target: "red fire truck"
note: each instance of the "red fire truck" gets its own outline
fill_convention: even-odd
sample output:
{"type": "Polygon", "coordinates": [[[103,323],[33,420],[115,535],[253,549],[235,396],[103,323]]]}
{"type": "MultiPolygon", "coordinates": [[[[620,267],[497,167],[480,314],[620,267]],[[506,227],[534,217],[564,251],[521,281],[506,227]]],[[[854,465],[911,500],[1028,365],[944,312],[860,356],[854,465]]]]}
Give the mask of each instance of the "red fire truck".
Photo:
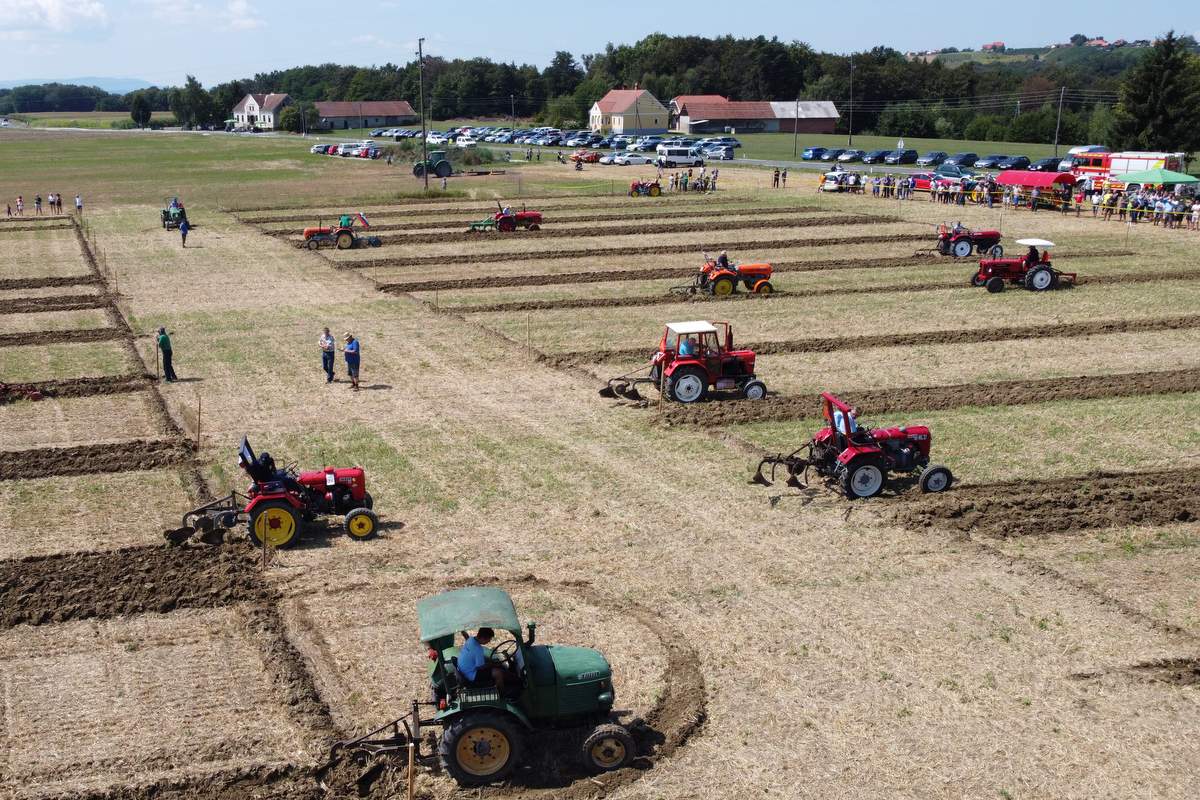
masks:
{"type": "Polygon", "coordinates": [[[1065,160],[1059,170],[1071,172],[1078,180],[1091,180],[1094,187],[1099,188],[1112,184],[1122,185],[1121,176],[1128,173],[1160,168],[1180,172],[1184,171],[1185,153],[1147,152],[1120,152],[1108,153],[1088,152],[1070,156],[1070,169],[1063,169],[1068,165],[1065,160]]]}

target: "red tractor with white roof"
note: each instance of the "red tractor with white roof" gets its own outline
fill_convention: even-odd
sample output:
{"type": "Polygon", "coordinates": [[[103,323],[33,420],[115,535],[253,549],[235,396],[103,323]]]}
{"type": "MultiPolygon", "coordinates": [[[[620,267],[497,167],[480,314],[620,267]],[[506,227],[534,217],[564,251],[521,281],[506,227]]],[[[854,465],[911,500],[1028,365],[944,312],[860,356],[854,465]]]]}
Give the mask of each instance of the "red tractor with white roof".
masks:
{"type": "Polygon", "coordinates": [[[807,470],[813,469],[818,476],[835,485],[850,499],[872,498],[882,492],[890,476],[897,474],[917,475],[920,489],[928,494],[947,490],[955,478],[946,466],[929,463],[932,440],[930,429],[923,425],[870,428],[859,424],[856,410],[833,394],[824,391],[821,395],[823,417],[828,425],[819,430],[809,442],[791,453],[768,456],[761,460],[752,482],[764,486],[772,486],[777,468],[783,467],[788,475],[787,485],[797,488],[807,487],[807,470]],[[767,478],[762,472],[767,465],[771,465],[771,477],[767,478]]]}
{"type": "Polygon", "coordinates": [[[649,366],[610,380],[599,392],[602,397],[615,398],[620,397],[637,401],[644,400],[635,387],[639,384],[647,384],[661,389],[665,397],[686,404],[701,402],[712,392],[752,400],[764,399],[767,391],[764,383],[755,376],[756,353],[749,349],[734,349],[732,329],[728,322],[691,321],[668,323],[649,366]]]}
{"type": "Polygon", "coordinates": [[[1024,256],[1017,258],[993,258],[980,260],[978,270],[972,274],[971,285],[985,287],[989,293],[998,293],[1003,291],[1007,285],[1021,286],[1031,291],[1039,292],[1054,289],[1064,285],[1074,285],[1078,273],[1068,273],[1057,270],[1051,264],[1049,249],[1054,246],[1053,242],[1043,239],[1030,238],[1017,240],[1017,244],[1030,248],[1024,256]]]}

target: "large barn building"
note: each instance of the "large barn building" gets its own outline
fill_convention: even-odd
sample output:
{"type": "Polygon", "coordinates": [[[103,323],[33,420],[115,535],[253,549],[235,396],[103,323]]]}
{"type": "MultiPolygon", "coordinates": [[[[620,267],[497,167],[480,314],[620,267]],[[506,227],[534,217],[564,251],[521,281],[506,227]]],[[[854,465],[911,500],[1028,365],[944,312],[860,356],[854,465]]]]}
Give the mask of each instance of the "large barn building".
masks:
{"type": "Polygon", "coordinates": [[[671,129],[684,133],[721,133],[731,130],[744,133],[771,132],[833,133],[840,114],[832,101],[731,101],[721,95],[687,95],[673,98],[670,105],[671,117],[671,129]]]}

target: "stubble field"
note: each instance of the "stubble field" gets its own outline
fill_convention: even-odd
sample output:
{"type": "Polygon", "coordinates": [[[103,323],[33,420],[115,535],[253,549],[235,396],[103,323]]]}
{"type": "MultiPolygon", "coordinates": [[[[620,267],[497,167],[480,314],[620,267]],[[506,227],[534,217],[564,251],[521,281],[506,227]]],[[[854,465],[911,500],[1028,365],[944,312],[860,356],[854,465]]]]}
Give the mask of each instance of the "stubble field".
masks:
{"type": "MultiPolygon", "coordinates": [[[[485,797],[1190,797],[1197,765],[1197,583],[1200,341],[1193,235],[1045,215],[1005,215],[1005,242],[1032,234],[1057,241],[1056,263],[1082,276],[1074,290],[989,294],[966,285],[972,263],[928,254],[933,225],[949,214],[975,227],[1002,223],[995,211],[814,195],[810,183],[772,194],[758,172],[732,170],[716,195],[646,199],[581,195],[550,165],[529,169],[527,181],[565,187],[523,202],[547,214],[541,232],[465,235],[511,182],[470,183],[471,199],[361,201],[361,178],[325,184],[326,200],[307,208],[239,187],[237,210],[189,202],[196,228],[186,249],[158,224],[156,195],[89,213],[86,230],[58,218],[5,232],[0,272],[0,382],[30,384],[46,398],[0,397],[0,674],[5,700],[3,788],[18,797],[322,797],[309,772],[334,739],[381,724],[423,694],[424,658],[413,617],[417,598],[463,584],[494,583],[508,589],[543,641],[599,647],[613,663],[618,702],[660,740],[634,770],[593,780],[539,760],[485,797]],[[363,465],[385,529],[376,541],[352,542],[325,523],[263,568],[243,540],[169,550],[159,536],[191,505],[245,484],[233,463],[241,435],[286,461],[363,465]],[[839,390],[873,423],[929,423],[936,460],[952,467],[960,483],[940,497],[905,490],[854,504],[823,487],[762,489],[747,482],[762,453],[794,450],[818,425],[818,392],[839,390]],[[692,407],[601,400],[603,380],[643,364],[668,321],[721,318],[759,352],[758,371],[772,393],[763,401],[711,401],[692,407]],[[735,260],[775,263],[775,296],[722,300],[670,297],[708,251],[726,249],[735,260]],[[311,252],[297,247],[297,231],[343,209],[363,210],[385,237],[380,249],[311,252]],[[315,340],[324,325],[363,341],[363,391],[323,382],[315,340]],[[181,383],[156,382],[153,330],[171,330],[181,383]]],[[[447,777],[421,774],[422,797],[464,797],[447,777]]]]}

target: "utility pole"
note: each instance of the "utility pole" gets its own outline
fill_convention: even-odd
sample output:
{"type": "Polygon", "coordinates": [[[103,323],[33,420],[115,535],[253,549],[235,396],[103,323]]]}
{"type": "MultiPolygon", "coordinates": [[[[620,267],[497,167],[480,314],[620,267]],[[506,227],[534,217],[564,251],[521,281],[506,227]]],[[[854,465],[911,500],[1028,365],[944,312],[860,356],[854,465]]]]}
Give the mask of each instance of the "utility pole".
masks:
{"type": "Polygon", "coordinates": [[[793,127],[794,131],[793,156],[796,157],[798,153],[798,145],[799,107],[800,99],[798,94],[796,101],[794,122],[793,127]]]}
{"type": "Polygon", "coordinates": [[[510,118],[511,124],[515,131],[516,126],[515,123],[515,98],[513,94],[510,94],[511,117],[510,118]]]}
{"type": "Polygon", "coordinates": [[[424,69],[423,50],[424,36],[418,39],[419,83],[419,100],[422,134],[422,153],[424,188],[427,193],[429,187],[427,138],[425,110],[424,105],[423,73],[424,69]]]}
{"type": "Polygon", "coordinates": [[[850,53],[850,81],[849,86],[850,90],[849,109],[848,148],[852,146],[853,126],[853,78],[854,74],[853,53],[850,53]]]}
{"type": "Polygon", "coordinates": [[[1065,95],[1065,87],[1061,87],[1060,92],[1060,97],[1058,105],[1054,145],[1055,147],[1055,157],[1058,157],[1059,153],[1059,134],[1061,122],[1062,108],[1065,95]]]}

